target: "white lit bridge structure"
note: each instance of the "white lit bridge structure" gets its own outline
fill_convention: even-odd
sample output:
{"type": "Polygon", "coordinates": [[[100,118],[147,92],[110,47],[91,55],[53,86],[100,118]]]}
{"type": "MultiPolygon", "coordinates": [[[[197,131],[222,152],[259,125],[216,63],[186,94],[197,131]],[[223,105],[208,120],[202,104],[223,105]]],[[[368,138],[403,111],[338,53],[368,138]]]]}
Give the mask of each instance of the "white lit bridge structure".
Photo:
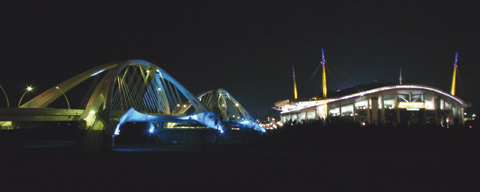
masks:
{"type": "Polygon", "coordinates": [[[258,131],[265,132],[265,128],[260,126],[252,116],[248,112],[230,93],[225,90],[220,88],[221,89],[216,89],[205,92],[198,96],[199,101],[211,111],[215,113],[222,121],[225,125],[227,127],[234,130],[245,129],[253,129],[258,131]]]}
{"type": "Polygon", "coordinates": [[[242,128],[250,128],[260,131],[264,130],[253,119],[240,104],[223,89],[219,89],[216,93],[222,96],[210,96],[208,100],[209,91],[198,98],[191,93],[187,89],[161,68],[154,64],[144,60],[130,60],[122,62],[106,63],[77,75],[47,90],[16,108],[0,108],[0,122],[4,125],[11,125],[15,128],[22,129],[22,122],[70,121],[79,123],[79,128],[85,132],[79,142],[81,151],[106,151],[113,150],[114,135],[121,132],[120,127],[128,122],[147,122],[154,129],[161,129],[166,127],[175,128],[175,126],[188,125],[216,130],[220,134],[233,126],[245,125],[242,128]],[[85,96],[78,108],[72,109],[66,95],[70,91],[86,85],[89,91],[81,90],[85,96]],[[51,107],[56,103],[66,101],[68,108],[51,107]],[[229,122],[229,115],[241,118],[229,122]],[[214,111],[219,108],[220,112],[214,111]],[[224,109],[219,104],[224,105],[224,109]]]}

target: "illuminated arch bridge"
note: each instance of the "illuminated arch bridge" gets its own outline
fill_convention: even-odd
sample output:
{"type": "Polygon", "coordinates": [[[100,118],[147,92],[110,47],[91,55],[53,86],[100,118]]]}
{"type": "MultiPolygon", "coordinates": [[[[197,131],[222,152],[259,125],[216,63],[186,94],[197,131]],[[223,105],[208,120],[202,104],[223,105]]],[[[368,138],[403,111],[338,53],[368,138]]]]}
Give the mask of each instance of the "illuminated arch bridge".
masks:
{"type": "Polygon", "coordinates": [[[66,113],[75,113],[73,120],[79,121],[81,129],[86,131],[80,143],[80,149],[86,151],[113,150],[113,135],[119,132],[122,125],[128,122],[147,122],[154,128],[165,123],[172,123],[197,125],[210,128],[222,133],[228,128],[234,126],[241,126],[245,128],[250,128],[260,131],[265,131],[253,119],[240,104],[223,89],[216,91],[219,95],[209,92],[202,94],[198,99],[171,76],[158,66],[143,60],[129,60],[124,62],[104,64],[75,76],[53,87],[20,106],[20,108],[47,108],[64,94],[88,79],[94,78],[98,79],[98,83],[93,83],[85,98],[86,105],[77,109],[68,109],[66,113]],[[236,116],[238,119],[229,119],[236,116]]]}
{"type": "Polygon", "coordinates": [[[198,97],[199,101],[211,111],[215,113],[222,121],[227,128],[237,129],[244,128],[242,129],[248,128],[263,132],[265,132],[265,128],[260,126],[256,121],[243,107],[230,93],[225,90],[220,88],[208,91],[203,93],[198,97]]]}

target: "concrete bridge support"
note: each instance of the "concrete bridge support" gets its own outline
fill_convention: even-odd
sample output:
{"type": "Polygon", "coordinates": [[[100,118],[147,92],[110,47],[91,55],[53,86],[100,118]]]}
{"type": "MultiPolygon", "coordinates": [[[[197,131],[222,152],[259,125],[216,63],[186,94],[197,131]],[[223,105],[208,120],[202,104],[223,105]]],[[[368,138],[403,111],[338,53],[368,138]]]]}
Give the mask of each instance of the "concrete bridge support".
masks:
{"type": "Polygon", "coordinates": [[[79,144],[79,151],[82,152],[108,152],[113,151],[114,145],[114,143],[113,134],[107,134],[106,131],[102,130],[86,130],[80,139],[79,144]]]}
{"type": "Polygon", "coordinates": [[[95,124],[87,128],[83,134],[79,139],[79,152],[108,152],[113,151],[114,147],[114,132],[117,122],[110,122],[106,123],[103,121],[97,121],[95,124]]]}

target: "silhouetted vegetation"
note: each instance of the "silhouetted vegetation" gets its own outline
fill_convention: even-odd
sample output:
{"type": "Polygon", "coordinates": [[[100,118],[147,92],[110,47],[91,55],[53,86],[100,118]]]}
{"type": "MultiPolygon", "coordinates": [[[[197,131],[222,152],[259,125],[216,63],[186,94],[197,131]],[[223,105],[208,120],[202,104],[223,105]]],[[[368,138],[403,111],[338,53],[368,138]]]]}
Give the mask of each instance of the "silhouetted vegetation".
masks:
{"type": "Polygon", "coordinates": [[[468,122],[463,126],[455,127],[451,126],[447,127],[436,125],[363,125],[355,123],[332,119],[325,121],[317,121],[305,123],[301,123],[291,122],[278,129],[269,131],[267,134],[257,139],[256,144],[274,149],[325,152],[343,152],[382,153],[449,153],[472,152],[476,150],[480,145],[480,124],[477,120],[468,122]]]}

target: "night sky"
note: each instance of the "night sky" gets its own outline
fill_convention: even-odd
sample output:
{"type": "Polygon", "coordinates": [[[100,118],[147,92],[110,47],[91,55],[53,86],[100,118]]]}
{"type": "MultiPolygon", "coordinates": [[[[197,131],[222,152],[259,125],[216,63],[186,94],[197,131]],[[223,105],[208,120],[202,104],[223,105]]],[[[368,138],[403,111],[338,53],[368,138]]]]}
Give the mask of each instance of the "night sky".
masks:
{"type": "MultiPolygon", "coordinates": [[[[152,62],[166,71],[194,94],[217,88],[227,89],[255,118],[265,118],[265,114],[279,116],[271,107],[276,101],[293,98],[293,87],[291,66],[295,65],[299,98],[308,98],[321,90],[321,73],[310,79],[321,60],[321,49],[325,48],[325,55],[330,73],[328,80],[329,90],[341,89],[373,81],[398,83],[400,67],[406,83],[425,84],[450,92],[455,52],[459,51],[457,96],[474,105],[471,110],[479,111],[480,99],[478,60],[480,62],[480,13],[477,6],[460,3],[426,4],[399,2],[375,4],[353,1],[347,3],[307,1],[303,2],[267,1],[258,0],[251,3],[240,1],[203,2],[191,1],[179,1],[147,3],[136,1],[117,1],[113,3],[84,3],[84,1],[59,2],[43,1],[24,3],[18,2],[0,3],[0,64],[0,84],[6,89],[11,105],[15,106],[27,85],[35,86],[35,92],[24,97],[25,101],[53,86],[84,71],[105,63],[133,59],[142,59],[152,62]]],[[[5,106],[3,95],[0,100],[0,106],[5,106]]]]}

